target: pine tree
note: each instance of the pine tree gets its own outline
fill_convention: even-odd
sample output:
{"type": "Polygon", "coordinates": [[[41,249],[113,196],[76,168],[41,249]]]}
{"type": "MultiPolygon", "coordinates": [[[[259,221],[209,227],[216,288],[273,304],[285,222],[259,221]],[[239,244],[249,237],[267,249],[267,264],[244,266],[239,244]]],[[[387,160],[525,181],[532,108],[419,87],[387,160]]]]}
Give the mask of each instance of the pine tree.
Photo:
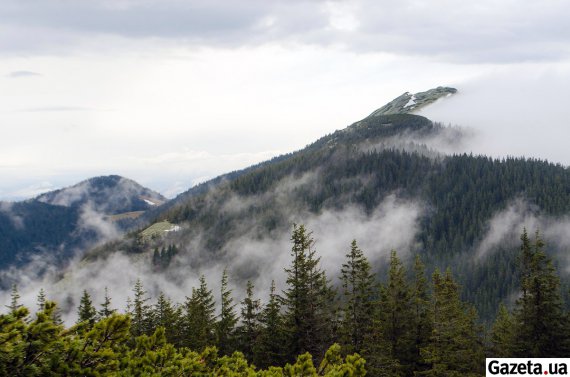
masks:
{"type": "Polygon", "coordinates": [[[91,327],[95,323],[96,319],[97,312],[95,308],[92,304],[91,298],[87,290],[84,290],[78,308],[78,318],[77,323],[86,323],[91,327]]]}
{"type": "Polygon", "coordinates": [[[260,333],[255,350],[254,363],[259,366],[264,368],[273,365],[283,365],[286,357],[286,335],[284,331],[284,321],[281,312],[280,298],[275,291],[275,283],[273,280],[270,287],[269,299],[262,311],[260,317],[260,333]]]}
{"type": "Polygon", "coordinates": [[[134,295],[129,312],[131,316],[131,332],[133,337],[137,337],[141,335],[150,333],[150,306],[146,303],[149,299],[140,279],[137,279],[133,289],[133,293],[134,295]]]}
{"type": "Polygon", "coordinates": [[[101,309],[98,312],[99,317],[102,318],[106,318],[110,316],[117,311],[115,310],[117,309],[112,309],[111,306],[111,299],[109,295],[108,294],[108,289],[106,286],[104,289],[105,293],[104,297],[104,301],[101,305],[101,309]]]}
{"type": "Polygon", "coordinates": [[[246,296],[241,302],[241,325],[239,326],[237,331],[239,340],[238,342],[240,351],[243,352],[246,358],[251,361],[253,360],[254,352],[257,346],[258,337],[260,333],[260,299],[254,299],[253,292],[254,286],[252,282],[247,281],[246,296]]]}
{"type": "Polygon", "coordinates": [[[286,327],[289,337],[289,358],[292,359],[295,355],[308,352],[317,357],[323,357],[327,347],[327,343],[331,341],[334,322],[334,310],[333,306],[334,294],[328,282],[324,271],[319,268],[320,259],[316,255],[314,248],[314,241],[310,232],[306,231],[304,225],[294,225],[291,240],[293,244],[291,253],[293,260],[290,268],[286,268],[288,289],[284,292],[283,303],[286,310],[286,327]]]}
{"type": "Polygon", "coordinates": [[[373,318],[374,284],[374,276],[370,273],[371,268],[367,259],[357,245],[356,240],[352,240],[350,252],[346,254],[346,261],[342,266],[341,273],[341,277],[344,299],[344,306],[342,311],[343,317],[340,331],[346,353],[356,352],[361,353],[363,348],[365,336],[371,331],[373,318]]]}
{"type": "Polygon", "coordinates": [[[7,305],[7,307],[10,311],[11,313],[15,313],[18,309],[22,307],[22,306],[19,301],[20,299],[20,295],[18,291],[17,286],[16,284],[12,284],[11,289],[11,298],[10,305],[7,305]]]}
{"type": "Polygon", "coordinates": [[[184,337],[181,344],[194,350],[202,350],[206,347],[215,344],[215,333],[216,325],[214,313],[215,313],[215,302],[211,291],[208,288],[203,274],[199,279],[200,285],[197,289],[193,288],[191,297],[187,297],[184,306],[184,317],[183,321],[184,337]]]}
{"type": "Polygon", "coordinates": [[[217,344],[221,354],[224,355],[229,355],[235,350],[235,327],[237,323],[237,317],[235,311],[235,304],[233,303],[232,292],[228,287],[228,277],[226,269],[224,269],[222,276],[220,293],[221,303],[220,313],[218,322],[216,324],[216,330],[217,344]]]}
{"type": "Polygon", "coordinates": [[[562,357],[570,351],[569,345],[570,341],[567,331],[568,323],[563,307],[560,291],[560,282],[552,263],[544,251],[545,244],[537,230],[534,242],[530,243],[525,229],[521,237],[521,297],[517,301],[514,313],[515,328],[514,355],[520,357],[562,357]]]}

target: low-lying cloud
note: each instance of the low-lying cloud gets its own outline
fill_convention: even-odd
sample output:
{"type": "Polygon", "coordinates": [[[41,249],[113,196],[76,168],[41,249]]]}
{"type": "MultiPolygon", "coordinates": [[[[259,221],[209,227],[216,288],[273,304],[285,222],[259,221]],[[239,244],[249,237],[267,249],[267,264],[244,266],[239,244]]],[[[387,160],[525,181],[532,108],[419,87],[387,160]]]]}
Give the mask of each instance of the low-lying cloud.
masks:
{"type": "Polygon", "coordinates": [[[18,70],[20,71],[13,71],[6,75],[6,77],[11,78],[20,78],[35,77],[42,76],[41,74],[36,72],[23,70],[18,70]]]}
{"type": "Polygon", "coordinates": [[[570,165],[570,155],[567,142],[570,138],[570,107],[564,105],[563,98],[567,98],[567,89],[570,85],[570,78],[567,67],[563,66],[544,68],[533,66],[517,66],[466,82],[457,86],[459,91],[456,95],[428,106],[419,113],[435,121],[468,127],[476,134],[467,144],[466,149],[475,153],[497,157],[518,156],[546,159],[552,162],[570,165]]]}
{"type": "MultiPolygon", "coordinates": [[[[230,276],[230,285],[234,290],[234,299],[238,302],[244,295],[246,278],[255,283],[257,296],[265,300],[272,279],[276,281],[278,289],[284,289],[286,276],[284,270],[291,262],[290,228],[259,237],[253,220],[244,219],[244,229],[248,229],[230,240],[216,255],[215,260],[202,261],[200,266],[195,266],[196,253],[200,245],[200,236],[194,238],[192,243],[180,246],[182,250],[165,273],[154,271],[151,262],[152,253],[126,255],[118,250],[107,257],[88,262],[76,258],[63,276],[54,268],[46,267],[39,258],[22,270],[13,270],[4,273],[3,279],[10,279],[18,283],[23,304],[35,309],[35,300],[40,288],[44,288],[49,298],[57,301],[62,305],[65,322],[72,323],[76,318],[76,308],[83,289],[87,289],[96,304],[103,302],[104,288],[108,288],[114,306],[123,310],[136,280],[140,278],[149,295],[155,298],[163,291],[176,302],[183,302],[197,284],[200,275],[204,274],[217,300],[222,271],[227,268],[230,276]],[[45,274],[36,274],[40,267],[45,274]]],[[[315,246],[322,266],[333,283],[338,283],[337,277],[352,239],[356,239],[371,262],[383,264],[391,249],[397,249],[403,258],[414,248],[419,219],[423,212],[423,207],[420,203],[401,199],[394,195],[388,195],[372,214],[366,214],[361,208],[349,206],[341,210],[325,210],[317,214],[307,212],[288,217],[288,223],[305,223],[316,241],[315,246]]],[[[106,236],[112,235],[98,217],[87,209],[83,213],[82,221],[85,228],[96,226],[106,236]]],[[[243,206],[227,204],[226,210],[239,210],[243,206]]],[[[7,302],[9,293],[5,291],[0,296],[0,301],[7,302]]],[[[310,181],[311,177],[306,175],[300,178],[302,184],[310,181]]],[[[227,203],[236,203],[237,198],[227,203]]],[[[282,192],[288,191],[282,187],[282,192]]]]}
{"type": "Polygon", "coordinates": [[[492,218],[488,221],[487,230],[483,237],[476,247],[475,259],[479,261],[487,257],[492,253],[508,245],[514,250],[520,243],[519,239],[523,229],[526,229],[531,239],[534,239],[534,232],[539,231],[541,237],[547,244],[550,250],[557,253],[556,257],[564,262],[564,267],[565,272],[570,272],[570,260],[566,251],[570,249],[570,218],[568,215],[560,217],[553,217],[542,214],[536,206],[531,205],[522,199],[515,199],[504,209],[496,212],[492,218]]]}

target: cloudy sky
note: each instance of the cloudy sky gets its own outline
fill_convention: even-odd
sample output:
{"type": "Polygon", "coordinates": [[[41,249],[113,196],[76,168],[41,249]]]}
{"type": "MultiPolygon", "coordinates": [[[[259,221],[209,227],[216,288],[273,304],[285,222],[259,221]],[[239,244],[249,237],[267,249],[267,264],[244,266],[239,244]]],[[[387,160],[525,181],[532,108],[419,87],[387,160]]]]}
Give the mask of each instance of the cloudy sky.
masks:
{"type": "Polygon", "coordinates": [[[569,1],[480,0],[475,2],[449,0],[273,1],[161,0],[1,0],[0,11],[0,199],[13,200],[74,183],[94,175],[121,174],[170,196],[203,180],[293,150],[365,116],[404,91],[422,91],[442,84],[458,87],[460,94],[423,111],[431,119],[468,126],[478,131],[479,140],[470,147],[478,154],[537,156],[570,165],[569,133],[570,44],[569,1]]]}

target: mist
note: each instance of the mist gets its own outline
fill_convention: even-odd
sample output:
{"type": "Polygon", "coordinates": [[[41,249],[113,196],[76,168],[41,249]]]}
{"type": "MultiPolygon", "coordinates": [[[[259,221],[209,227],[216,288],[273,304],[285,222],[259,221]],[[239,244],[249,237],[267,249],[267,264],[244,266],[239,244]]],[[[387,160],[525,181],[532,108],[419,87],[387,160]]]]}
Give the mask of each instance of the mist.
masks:
{"type": "Polygon", "coordinates": [[[468,128],[473,131],[474,135],[466,146],[467,151],[497,157],[520,156],[544,159],[567,166],[570,165],[570,150],[567,145],[570,138],[570,108],[567,104],[568,92],[570,85],[570,72],[566,66],[556,66],[538,67],[534,65],[518,65],[502,69],[498,68],[495,72],[456,84],[457,94],[439,101],[421,110],[418,114],[425,116],[432,120],[468,128]]]}
{"type": "MultiPolygon", "coordinates": [[[[61,308],[63,321],[68,324],[75,323],[77,307],[84,288],[91,296],[96,308],[104,301],[104,288],[108,288],[114,309],[125,310],[128,297],[132,297],[132,287],[139,278],[153,303],[162,291],[175,302],[182,303],[192,292],[192,287],[197,287],[200,274],[204,276],[218,303],[221,277],[224,269],[228,271],[234,302],[238,304],[245,294],[245,282],[250,279],[254,284],[256,296],[266,301],[271,282],[275,281],[278,292],[286,288],[284,268],[291,264],[290,226],[260,238],[255,220],[244,218],[239,237],[234,237],[216,254],[215,259],[196,255],[201,246],[202,234],[193,237],[191,241],[180,246],[182,250],[164,273],[154,270],[152,264],[152,251],[141,254],[126,254],[117,249],[108,256],[87,262],[81,259],[80,252],[64,272],[59,271],[50,263],[49,258],[36,258],[23,269],[14,269],[4,272],[2,278],[9,279],[17,284],[23,305],[35,310],[38,291],[43,288],[48,298],[57,301],[61,308]],[[196,264],[196,258],[200,258],[200,264],[196,264]]],[[[372,214],[367,214],[360,207],[348,206],[340,210],[325,210],[317,214],[306,211],[291,211],[284,214],[289,224],[305,224],[315,240],[315,248],[320,259],[320,267],[324,269],[332,284],[337,285],[341,266],[349,249],[352,239],[357,239],[360,247],[373,264],[386,263],[389,254],[392,249],[398,250],[400,256],[405,258],[415,246],[418,222],[424,211],[422,203],[399,199],[395,193],[387,196],[372,214]]],[[[278,186],[275,195],[279,207],[288,208],[288,193],[295,187],[313,182],[315,174],[306,174],[297,179],[292,179],[278,186]]],[[[102,235],[112,237],[114,230],[87,207],[83,211],[82,226],[95,231],[102,235]]],[[[224,211],[239,211],[254,201],[235,196],[224,204],[224,211]]],[[[9,290],[0,293],[0,301],[9,302],[9,290]]]]}
{"type": "Polygon", "coordinates": [[[570,248],[570,216],[556,217],[545,215],[535,206],[520,198],[513,201],[504,209],[497,211],[487,223],[487,229],[479,243],[475,247],[474,260],[481,261],[501,248],[509,247],[514,253],[520,245],[520,236],[525,228],[530,238],[534,240],[535,232],[539,231],[541,239],[546,242],[546,249],[560,262],[564,273],[570,273],[570,259],[567,252],[570,248]]]}

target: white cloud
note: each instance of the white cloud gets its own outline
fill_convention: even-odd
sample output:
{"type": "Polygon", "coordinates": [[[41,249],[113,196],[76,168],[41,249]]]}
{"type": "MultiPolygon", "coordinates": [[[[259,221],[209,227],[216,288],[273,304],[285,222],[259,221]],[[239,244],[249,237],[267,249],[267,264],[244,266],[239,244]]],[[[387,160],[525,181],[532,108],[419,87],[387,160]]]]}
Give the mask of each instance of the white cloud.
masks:
{"type": "Polygon", "coordinates": [[[570,84],[570,63],[562,63],[546,65],[524,64],[500,68],[474,79],[458,84],[459,93],[422,110],[420,114],[434,120],[469,127],[477,133],[471,143],[466,146],[466,150],[497,157],[522,156],[547,159],[552,162],[570,165],[570,155],[567,142],[570,138],[570,127],[567,121],[570,117],[570,109],[565,103],[567,89],[570,84]]]}

